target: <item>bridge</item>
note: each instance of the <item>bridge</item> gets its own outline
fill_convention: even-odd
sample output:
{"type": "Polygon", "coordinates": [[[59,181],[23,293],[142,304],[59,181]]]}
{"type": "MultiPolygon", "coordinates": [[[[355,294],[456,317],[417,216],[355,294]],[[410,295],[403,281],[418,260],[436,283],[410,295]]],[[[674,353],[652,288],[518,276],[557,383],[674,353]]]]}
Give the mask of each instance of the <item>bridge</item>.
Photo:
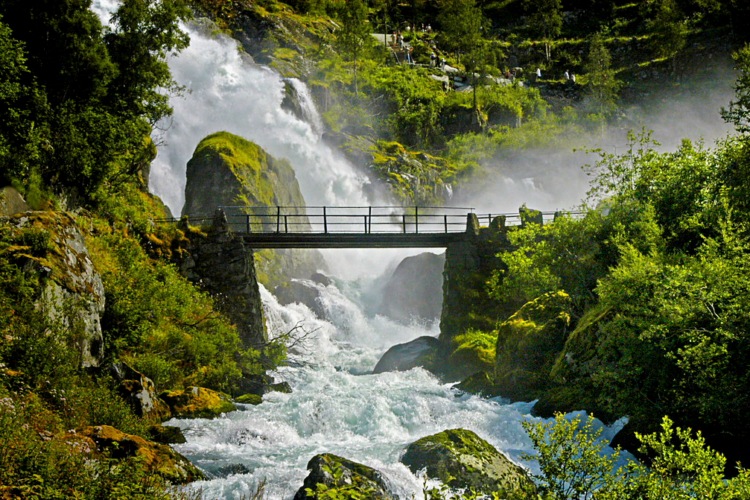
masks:
{"type": "MultiPolygon", "coordinates": [[[[415,248],[446,247],[452,243],[463,241],[480,225],[489,225],[493,220],[502,225],[520,225],[523,219],[521,213],[476,214],[473,208],[457,207],[399,206],[361,206],[341,207],[319,206],[224,206],[218,208],[226,215],[226,223],[233,233],[241,236],[253,249],[278,248],[415,248]]],[[[529,211],[539,223],[555,218],[559,213],[529,211]]]]}

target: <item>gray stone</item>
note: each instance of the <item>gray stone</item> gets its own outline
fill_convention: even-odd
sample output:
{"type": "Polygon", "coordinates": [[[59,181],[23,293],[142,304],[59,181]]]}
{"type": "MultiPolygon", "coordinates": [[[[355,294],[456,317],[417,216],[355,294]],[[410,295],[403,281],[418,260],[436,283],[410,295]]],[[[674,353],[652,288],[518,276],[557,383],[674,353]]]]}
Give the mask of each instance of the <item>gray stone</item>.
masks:
{"type": "Polygon", "coordinates": [[[423,366],[430,361],[431,355],[436,354],[440,344],[437,338],[426,336],[422,336],[410,342],[396,345],[390,348],[380,359],[373,370],[374,374],[392,371],[404,371],[419,366],[423,366]]]}
{"type": "Polygon", "coordinates": [[[63,212],[27,212],[8,219],[12,231],[38,233],[39,248],[29,250],[38,255],[30,259],[30,269],[34,269],[43,277],[38,306],[50,322],[62,331],[70,332],[67,339],[70,348],[77,350],[80,355],[80,366],[86,368],[99,366],[104,356],[103,336],[100,322],[105,306],[105,293],[101,277],[95,270],[83,238],[71,216],[63,212]]]}
{"type": "Polygon", "coordinates": [[[433,321],[439,318],[442,306],[443,271],[445,259],[445,254],[438,255],[428,252],[403,259],[394,271],[384,287],[383,298],[378,313],[400,322],[407,323],[414,319],[425,321],[433,321]]]}
{"type": "Polygon", "coordinates": [[[400,461],[406,465],[415,473],[425,468],[428,477],[438,479],[451,488],[469,488],[477,493],[484,494],[501,493],[501,498],[517,496],[519,492],[533,492],[533,483],[524,469],[517,465],[472,431],[463,429],[453,429],[422,438],[408,446],[400,461]]]}
{"type": "Polygon", "coordinates": [[[29,208],[22,196],[14,187],[3,187],[0,191],[0,216],[11,216],[18,213],[24,212],[29,210],[29,208]]]}

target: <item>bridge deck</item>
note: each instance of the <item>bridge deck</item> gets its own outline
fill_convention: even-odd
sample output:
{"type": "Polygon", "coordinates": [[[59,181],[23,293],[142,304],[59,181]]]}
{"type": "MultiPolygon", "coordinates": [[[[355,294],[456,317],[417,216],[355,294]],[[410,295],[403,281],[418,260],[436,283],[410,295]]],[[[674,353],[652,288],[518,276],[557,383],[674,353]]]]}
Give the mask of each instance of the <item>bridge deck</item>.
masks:
{"type": "Polygon", "coordinates": [[[377,233],[364,234],[338,233],[242,233],[242,237],[253,249],[278,248],[427,248],[439,248],[462,240],[466,237],[466,233],[427,233],[423,234],[377,233]]]}
{"type": "MultiPolygon", "coordinates": [[[[487,225],[499,216],[502,220],[501,225],[515,225],[521,223],[522,217],[520,213],[475,214],[473,208],[446,207],[394,207],[390,206],[348,207],[235,206],[218,208],[223,215],[203,218],[215,224],[222,219],[230,230],[244,239],[250,247],[258,249],[276,248],[439,248],[463,240],[474,231],[473,226],[487,225]]],[[[556,212],[534,212],[539,224],[556,216],[556,212]]]]}

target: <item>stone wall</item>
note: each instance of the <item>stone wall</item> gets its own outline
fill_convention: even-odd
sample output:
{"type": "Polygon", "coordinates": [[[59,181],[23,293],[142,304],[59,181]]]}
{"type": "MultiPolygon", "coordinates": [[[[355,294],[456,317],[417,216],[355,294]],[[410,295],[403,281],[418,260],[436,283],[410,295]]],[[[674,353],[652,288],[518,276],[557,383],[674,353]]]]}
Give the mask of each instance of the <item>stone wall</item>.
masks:
{"type": "MultiPolygon", "coordinates": [[[[467,238],[461,242],[452,244],[447,247],[445,265],[443,276],[443,305],[440,324],[440,343],[446,349],[450,349],[453,338],[471,328],[487,331],[495,330],[497,318],[505,312],[497,309],[499,304],[488,296],[486,289],[486,282],[493,270],[500,267],[501,261],[496,255],[500,252],[510,249],[504,218],[500,217],[496,218],[489,227],[480,227],[475,214],[469,214],[467,222],[467,238]]],[[[508,311],[508,316],[515,311],[508,311]]]]}
{"type": "MultiPolygon", "coordinates": [[[[228,230],[224,213],[218,210],[214,225],[209,229],[205,238],[196,237],[192,238],[188,250],[188,255],[178,262],[181,271],[188,279],[197,284],[213,296],[220,311],[226,315],[236,324],[244,346],[257,348],[268,340],[262,309],[262,305],[254,263],[253,249],[247,247],[241,238],[228,230]]],[[[188,220],[185,216],[180,224],[187,224],[188,220]]]]}

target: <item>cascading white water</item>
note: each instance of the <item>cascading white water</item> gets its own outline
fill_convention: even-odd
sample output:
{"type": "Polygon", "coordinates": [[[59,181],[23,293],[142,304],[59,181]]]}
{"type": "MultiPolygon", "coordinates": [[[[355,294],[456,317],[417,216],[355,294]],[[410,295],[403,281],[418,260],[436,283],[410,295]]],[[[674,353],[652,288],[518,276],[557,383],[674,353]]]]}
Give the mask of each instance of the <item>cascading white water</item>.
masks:
{"type": "Polygon", "coordinates": [[[225,467],[242,463],[252,473],[231,475],[193,484],[191,488],[200,489],[207,498],[237,498],[252,491],[261,480],[267,480],[266,496],[272,499],[291,498],[306,476],[306,464],[315,454],[329,452],[375,467],[386,475],[398,498],[421,498],[422,482],[397,460],[407,444],[426,435],[457,427],[470,428],[517,461],[523,451],[530,451],[530,442],[520,424],[529,411],[529,404],[510,405],[457,393],[422,369],[373,375],[368,372],[388,345],[435,333],[417,325],[405,327],[378,316],[372,318],[364,317],[359,306],[343,296],[334,285],[317,285],[329,321],[316,319],[307,307],[298,304],[283,308],[264,288],[262,293],[270,330],[278,332],[288,331],[301,320],[307,330],[315,330],[304,348],[290,354],[290,365],[279,369],[274,375],[290,383],[293,389],[291,394],[270,393],[260,406],[250,406],[215,420],[173,420],[168,423],[182,428],[189,442],[175,447],[204,469],[215,474],[225,467]]]}
{"type": "Polygon", "coordinates": [[[368,205],[363,188],[369,182],[366,176],[354,170],[345,159],[323,143],[313,127],[280,106],[284,93],[284,81],[277,73],[265,67],[256,65],[242,55],[235,40],[222,35],[207,37],[196,26],[187,26],[191,39],[190,46],[177,56],[170,59],[170,66],[174,80],[188,87],[189,95],[171,100],[175,115],[158,139],[162,144],[152,168],[150,180],[153,192],[161,197],[174,213],[178,214],[184,203],[185,173],[186,165],[199,141],[210,133],[221,131],[234,133],[258,144],[273,156],[288,159],[294,168],[304,197],[308,205],[368,205]]]}

